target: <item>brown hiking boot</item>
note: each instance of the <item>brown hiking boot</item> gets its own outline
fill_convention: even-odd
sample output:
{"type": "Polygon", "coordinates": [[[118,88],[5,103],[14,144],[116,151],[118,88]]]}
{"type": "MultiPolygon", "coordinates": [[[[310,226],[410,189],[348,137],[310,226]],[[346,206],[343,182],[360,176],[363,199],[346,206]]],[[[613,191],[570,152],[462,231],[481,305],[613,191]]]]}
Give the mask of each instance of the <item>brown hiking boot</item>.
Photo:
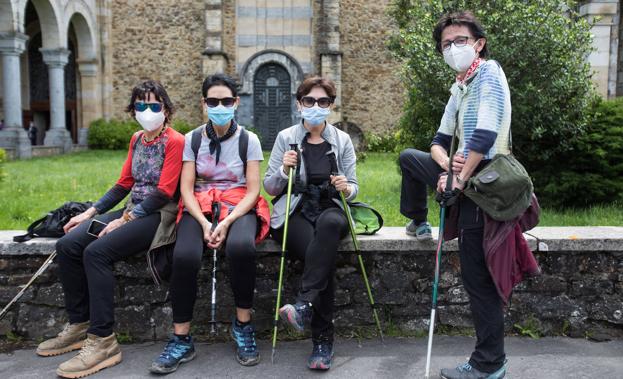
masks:
{"type": "Polygon", "coordinates": [[[87,330],[89,326],[89,321],[75,324],[67,324],[63,330],[55,337],[42,342],[37,347],[36,353],[41,356],[54,356],[82,348],[84,340],[87,338],[87,330]]]}
{"type": "Polygon", "coordinates": [[[56,372],[58,376],[66,378],[79,378],[93,374],[105,368],[113,366],[121,362],[122,358],[122,354],[114,333],[107,337],[100,337],[89,333],[79,354],[73,358],[59,365],[56,372]]]}

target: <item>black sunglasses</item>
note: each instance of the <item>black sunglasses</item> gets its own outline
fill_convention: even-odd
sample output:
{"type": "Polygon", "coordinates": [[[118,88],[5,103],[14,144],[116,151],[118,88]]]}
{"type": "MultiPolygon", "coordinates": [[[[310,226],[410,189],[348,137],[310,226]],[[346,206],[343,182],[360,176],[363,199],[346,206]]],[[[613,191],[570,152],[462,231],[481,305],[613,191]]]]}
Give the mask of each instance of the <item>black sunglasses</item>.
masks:
{"type": "Polygon", "coordinates": [[[135,101],[134,106],[135,111],[139,112],[143,112],[144,111],[148,108],[153,112],[158,113],[162,111],[163,107],[164,106],[160,103],[150,103],[140,102],[136,102],[135,101]]]}
{"type": "Polygon", "coordinates": [[[300,103],[305,107],[313,107],[316,102],[320,108],[327,108],[333,103],[333,99],[329,97],[322,97],[317,99],[313,97],[309,96],[306,96],[301,98],[300,103]]]}
{"type": "Polygon", "coordinates": [[[216,107],[220,104],[219,103],[226,107],[231,107],[235,104],[236,100],[236,98],[232,97],[219,98],[209,97],[204,99],[205,102],[208,107],[212,108],[216,107]]]}

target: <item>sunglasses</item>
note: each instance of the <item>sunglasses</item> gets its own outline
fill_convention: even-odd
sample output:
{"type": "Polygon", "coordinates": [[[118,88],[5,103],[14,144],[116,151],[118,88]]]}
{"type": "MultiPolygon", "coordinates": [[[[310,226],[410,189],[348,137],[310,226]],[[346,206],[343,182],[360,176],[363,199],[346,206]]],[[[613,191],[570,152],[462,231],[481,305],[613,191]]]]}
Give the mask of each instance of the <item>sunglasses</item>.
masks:
{"type": "Polygon", "coordinates": [[[219,103],[226,107],[232,107],[235,103],[236,102],[236,98],[232,97],[219,98],[209,97],[204,99],[205,103],[210,108],[218,107],[219,103]]]}
{"type": "Polygon", "coordinates": [[[152,112],[157,113],[161,112],[164,106],[160,103],[155,103],[135,102],[134,107],[135,111],[140,112],[144,112],[148,107],[152,112]]]}
{"type": "Polygon", "coordinates": [[[302,97],[300,101],[303,106],[308,108],[313,106],[317,103],[320,108],[327,108],[333,103],[333,99],[329,97],[322,97],[317,99],[313,97],[309,96],[304,96],[306,97],[302,97]]]}

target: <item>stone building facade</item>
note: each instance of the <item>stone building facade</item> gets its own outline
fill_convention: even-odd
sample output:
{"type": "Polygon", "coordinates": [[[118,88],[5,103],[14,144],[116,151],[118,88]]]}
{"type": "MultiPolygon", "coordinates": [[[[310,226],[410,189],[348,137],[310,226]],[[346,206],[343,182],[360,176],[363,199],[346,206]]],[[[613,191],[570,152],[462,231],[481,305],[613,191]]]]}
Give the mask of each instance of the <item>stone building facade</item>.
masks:
{"type": "MultiPolygon", "coordinates": [[[[150,78],[160,80],[166,87],[177,109],[176,117],[197,125],[204,121],[200,100],[202,79],[209,74],[223,71],[239,82],[241,102],[237,117],[241,124],[254,128],[261,135],[264,149],[270,149],[276,132],[298,121],[294,98],[295,89],[306,76],[317,74],[331,78],[338,86],[337,107],[330,120],[346,128],[356,136],[362,131],[382,133],[394,127],[400,117],[404,94],[399,62],[391,56],[386,44],[394,26],[386,12],[391,0],[157,0],[147,2],[137,0],[0,0],[1,114],[5,126],[0,132],[0,145],[16,157],[26,158],[49,150],[68,151],[85,142],[88,124],[97,118],[123,118],[131,88],[140,81],[150,78]],[[32,147],[25,130],[32,121],[37,130],[37,146],[32,147]]],[[[623,95],[623,55],[621,49],[620,3],[616,0],[594,0],[583,3],[580,13],[594,21],[595,50],[589,59],[595,70],[594,79],[600,94],[606,98],[623,95]]]]}

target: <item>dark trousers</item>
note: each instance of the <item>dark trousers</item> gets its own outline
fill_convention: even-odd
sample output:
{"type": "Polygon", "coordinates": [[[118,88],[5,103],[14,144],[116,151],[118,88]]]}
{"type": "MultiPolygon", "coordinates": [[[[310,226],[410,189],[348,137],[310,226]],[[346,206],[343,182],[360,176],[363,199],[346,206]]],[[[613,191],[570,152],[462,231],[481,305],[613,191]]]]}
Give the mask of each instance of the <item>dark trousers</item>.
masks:
{"type": "Polygon", "coordinates": [[[463,284],[469,296],[472,315],[475,327],[477,340],[475,349],[471,355],[469,363],[474,367],[482,372],[491,373],[499,369],[505,362],[504,341],[504,321],[503,302],[497,291],[485,261],[483,245],[484,221],[482,212],[473,201],[463,195],[459,201],[459,243],[461,270],[463,284]]]}
{"type": "MultiPolygon", "coordinates": [[[[114,323],[114,263],[118,261],[145,251],[149,248],[160,221],[160,213],[156,212],[123,225],[99,239],[86,234],[90,221],[86,221],[57,241],[56,246],[59,274],[65,295],[65,303],[70,323],[77,323],[90,321],[89,333],[102,337],[111,336],[114,323]]],[[[123,211],[119,210],[95,217],[106,223],[118,218],[122,215],[123,211]]]]}
{"type": "Polygon", "coordinates": [[[419,223],[427,220],[427,214],[428,210],[427,203],[427,186],[436,188],[439,174],[444,170],[432,159],[431,154],[414,149],[407,149],[402,151],[399,158],[399,162],[402,173],[402,180],[400,204],[400,212],[406,217],[419,223]]]}
{"type": "MultiPolygon", "coordinates": [[[[197,293],[197,277],[205,247],[202,228],[192,215],[184,213],[178,226],[176,243],[173,254],[173,267],[170,285],[173,313],[173,323],[180,323],[191,322],[197,293]]],[[[252,309],[256,274],[256,256],[255,239],[257,228],[257,217],[255,213],[251,212],[234,221],[228,231],[225,247],[225,254],[228,260],[230,269],[230,279],[236,307],[246,309],[252,309]]],[[[209,250],[210,256],[213,250],[209,250]]]]}
{"type": "MultiPolygon", "coordinates": [[[[320,213],[314,225],[299,213],[295,213],[290,217],[286,244],[287,252],[291,257],[304,261],[304,268],[301,287],[297,300],[312,303],[313,311],[311,326],[313,339],[317,340],[324,339],[332,340],[334,332],[333,320],[335,291],[334,284],[334,277],[338,243],[348,234],[348,222],[341,208],[329,208],[320,213]]],[[[281,243],[283,236],[283,228],[273,231],[273,237],[281,243]]]]}

